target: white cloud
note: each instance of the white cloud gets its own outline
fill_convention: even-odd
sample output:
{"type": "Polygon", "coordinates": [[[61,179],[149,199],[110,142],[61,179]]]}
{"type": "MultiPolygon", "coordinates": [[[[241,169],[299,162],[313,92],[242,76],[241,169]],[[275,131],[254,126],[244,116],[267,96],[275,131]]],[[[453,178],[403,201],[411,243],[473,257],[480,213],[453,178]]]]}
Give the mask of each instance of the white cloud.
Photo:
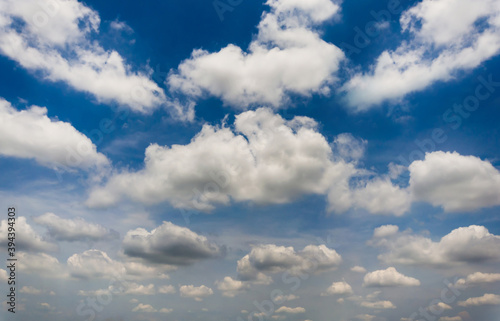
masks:
{"type": "Polygon", "coordinates": [[[440,317],[438,321],[461,321],[463,320],[460,316],[450,317],[446,316],[444,317],[440,317]]]}
{"type": "Polygon", "coordinates": [[[126,289],[123,294],[140,295],[154,295],[155,293],[155,288],[154,284],[145,285],[134,283],[127,283],[126,289]]]}
{"type": "Polygon", "coordinates": [[[295,308],[284,306],[282,306],[277,309],[276,309],[275,313],[279,313],[294,314],[304,313],[306,312],[305,308],[301,307],[293,307],[295,308]]]}
{"type": "Polygon", "coordinates": [[[366,274],[364,278],[363,286],[370,287],[384,287],[407,286],[420,286],[420,281],[414,278],[406,276],[400,273],[393,267],[390,267],[385,270],[379,270],[372,272],[366,274]]]}
{"type": "Polygon", "coordinates": [[[410,174],[410,188],[414,197],[418,200],[428,202],[435,206],[442,206],[445,211],[470,211],[492,206],[500,205],[500,172],[488,162],[473,156],[463,156],[455,152],[439,152],[427,153],[424,160],[419,161],[415,161],[409,166],[410,174]]]}
{"type": "Polygon", "coordinates": [[[374,319],[375,317],[375,316],[367,314],[361,314],[354,317],[356,318],[363,321],[370,321],[374,319]]]}
{"type": "Polygon", "coordinates": [[[396,309],[396,306],[390,301],[377,301],[373,302],[365,301],[360,303],[361,306],[366,308],[379,309],[396,309]]]}
{"type": "Polygon", "coordinates": [[[2,269],[0,269],[0,281],[3,282],[7,282],[8,278],[8,275],[6,270],[2,269]]]}
{"type": "Polygon", "coordinates": [[[432,312],[441,312],[445,310],[450,310],[453,308],[446,303],[440,302],[436,304],[428,307],[427,310],[431,311],[432,312]]]}
{"type": "Polygon", "coordinates": [[[468,286],[480,284],[485,283],[489,283],[500,282],[500,273],[490,273],[474,272],[476,273],[469,274],[466,278],[462,278],[456,281],[455,286],[468,286]]]}
{"type": "Polygon", "coordinates": [[[189,265],[203,259],[218,257],[222,254],[222,250],[215,244],[209,241],[205,236],[199,235],[187,228],[175,225],[170,222],[163,222],[163,224],[149,232],[141,227],[134,230],[128,231],[124,238],[123,243],[124,253],[131,257],[140,258],[150,262],[173,265],[189,265]]]}
{"type": "Polygon", "coordinates": [[[351,286],[346,282],[344,281],[340,281],[342,282],[333,282],[331,286],[327,288],[325,292],[321,294],[322,296],[333,295],[340,294],[338,295],[345,294],[353,294],[353,291],[351,286]]]}
{"type": "Polygon", "coordinates": [[[289,202],[305,194],[325,194],[330,186],[339,184],[347,186],[349,177],[355,173],[354,165],[347,163],[342,160],[334,161],[331,149],[324,136],[316,131],[316,121],[306,117],[296,117],[289,122],[268,109],[262,108],[255,111],[250,111],[237,115],[234,125],[234,131],[226,127],[221,128],[205,125],[199,134],[187,145],[175,145],[168,147],[152,145],[147,148],[144,169],[134,173],[124,172],[111,178],[105,187],[93,189],[87,204],[94,206],[103,206],[115,204],[123,197],[149,204],[168,201],[177,208],[193,208],[204,211],[212,210],[215,204],[228,204],[231,199],[238,201],[252,201],[260,203],[284,203],[289,202]]]}
{"type": "Polygon", "coordinates": [[[287,271],[293,274],[298,274],[306,272],[311,273],[316,273],[333,270],[339,266],[342,261],[341,256],[334,250],[322,245],[317,246],[313,245],[308,245],[301,251],[296,252],[293,247],[278,246],[273,244],[259,245],[253,246],[251,252],[237,262],[237,269],[238,275],[241,280],[253,280],[257,281],[261,278],[263,273],[274,273],[287,271]]]}
{"type": "Polygon", "coordinates": [[[180,294],[182,297],[186,297],[195,299],[197,301],[202,301],[204,297],[205,297],[209,296],[213,294],[213,290],[210,288],[204,285],[198,286],[200,287],[196,287],[193,285],[184,285],[180,287],[180,294]]]}
{"type": "Polygon", "coordinates": [[[364,110],[388,100],[396,101],[411,93],[424,90],[432,84],[438,81],[448,81],[454,78],[459,71],[470,70],[477,67],[485,61],[498,54],[500,47],[500,37],[498,31],[500,27],[500,6],[496,0],[479,0],[474,2],[467,0],[422,0],[403,13],[400,20],[403,32],[409,31],[410,39],[404,42],[394,51],[384,51],[377,59],[376,63],[370,67],[370,71],[356,74],[343,86],[342,91],[347,92],[347,103],[357,110],[364,110]],[[444,18],[442,12],[447,12],[444,18]]]}
{"type": "Polygon", "coordinates": [[[440,242],[435,242],[427,237],[405,233],[393,236],[390,240],[383,240],[376,245],[387,249],[386,253],[379,255],[379,259],[387,263],[394,264],[423,265],[450,265],[464,263],[473,263],[500,259],[500,255],[498,251],[500,244],[500,236],[493,235],[483,226],[470,225],[472,226],[458,228],[441,238],[440,242]]]}
{"type": "Polygon", "coordinates": [[[83,241],[90,240],[94,241],[118,238],[118,233],[110,230],[98,224],[88,222],[81,218],[67,219],[62,218],[52,213],[47,213],[33,218],[33,221],[40,225],[45,226],[48,230],[50,235],[56,239],[62,241],[83,241]]]}
{"type": "Polygon", "coordinates": [[[167,81],[171,91],[180,92],[195,99],[206,93],[221,98],[225,104],[244,109],[250,105],[262,104],[280,107],[287,99],[289,93],[309,96],[314,93],[329,94],[329,85],[335,82],[339,64],[344,58],[343,52],[337,47],[322,40],[315,28],[322,23],[335,17],[340,9],[338,4],[329,0],[319,0],[303,2],[290,0],[269,0],[265,3],[272,8],[270,12],[264,13],[258,26],[258,34],[250,44],[247,51],[231,44],[214,53],[199,49],[192,52],[191,57],[180,64],[177,70],[170,74],[167,81]]]}
{"type": "Polygon", "coordinates": [[[395,225],[384,225],[374,229],[373,237],[376,238],[382,238],[390,236],[395,234],[399,231],[399,227],[395,225]]]}
{"type": "MultiPolygon", "coordinates": [[[[36,232],[28,223],[25,216],[18,216],[14,226],[16,234],[15,244],[17,250],[35,252],[40,252],[53,251],[57,249],[57,245],[46,241],[39,235],[36,232]]],[[[0,242],[3,244],[7,244],[8,240],[8,233],[9,223],[7,219],[0,221],[0,242]]]]}
{"type": "Polygon", "coordinates": [[[500,295],[492,294],[484,294],[483,296],[479,297],[475,297],[467,299],[468,300],[458,302],[458,305],[464,307],[476,306],[491,305],[500,305],[500,295]]]}
{"type": "Polygon", "coordinates": [[[163,90],[144,73],[131,71],[131,66],[126,64],[118,52],[104,49],[91,38],[98,32],[100,21],[99,14],[77,0],[25,0],[19,1],[1,0],[2,10],[0,17],[0,53],[15,61],[27,70],[41,72],[45,79],[52,81],[62,81],[77,90],[92,94],[98,101],[107,103],[112,102],[127,106],[135,111],[146,112],[163,103],[166,99],[163,90]],[[20,20],[22,24],[15,22],[20,20]]]}
{"type": "Polygon", "coordinates": [[[109,163],[108,159],[103,154],[96,152],[96,147],[89,138],[79,132],[70,123],[50,119],[47,115],[47,107],[32,106],[25,110],[18,111],[8,102],[0,97],[0,155],[21,158],[34,159],[42,165],[55,168],[78,168],[89,169],[93,167],[101,168],[109,163]]]}
{"type": "Polygon", "coordinates": [[[39,295],[43,293],[43,291],[31,286],[24,286],[20,289],[20,293],[27,294],[35,295],[39,295]]]}
{"type": "MultiPolygon", "coordinates": [[[[411,194],[406,188],[402,188],[397,185],[393,184],[388,176],[382,176],[369,179],[365,177],[357,182],[354,187],[350,188],[348,179],[340,182],[331,187],[328,195],[329,207],[330,210],[344,211],[350,208],[363,209],[373,214],[401,216],[410,209],[412,199],[411,194]]],[[[370,173],[365,170],[358,169],[358,176],[366,176],[370,173]]]]}
{"type": "Polygon", "coordinates": [[[139,303],[137,306],[132,309],[132,312],[137,312],[152,313],[157,312],[157,311],[154,307],[149,304],[147,304],[139,303]]]}
{"type": "Polygon", "coordinates": [[[205,125],[188,145],[159,146],[154,144],[147,147],[144,169],[134,172],[124,171],[111,177],[105,185],[94,187],[86,203],[93,207],[112,206],[124,198],[147,204],[155,204],[167,201],[175,207],[209,211],[214,209],[217,204],[227,205],[232,201],[242,202],[249,201],[263,204],[291,202],[304,195],[313,194],[328,195],[329,211],[342,212],[352,207],[365,209],[372,213],[402,215],[409,207],[409,196],[406,190],[394,185],[386,178],[374,178],[351,190],[350,181],[351,177],[366,175],[366,171],[356,168],[356,160],[349,162],[333,152],[329,142],[316,130],[317,124],[312,118],[298,116],[288,121],[265,107],[237,115],[233,128],[205,125]]]}
{"type": "Polygon", "coordinates": [[[363,157],[366,147],[368,143],[366,140],[360,139],[355,138],[352,134],[348,133],[343,133],[336,136],[333,143],[333,148],[334,152],[344,159],[349,160],[349,159],[357,161],[363,157]]]}
{"type": "Polygon", "coordinates": [[[176,290],[174,286],[170,285],[164,285],[159,287],[158,288],[158,293],[165,294],[171,294],[176,293],[176,290]]]}
{"type": "Polygon", "coordinates": [[[88,250],[80,254],[75,254],[68,258],[67,263],[71,276],[84,279],[109,278],[116,276],[121,276],[126,274],[126,270],[122,263],[112,259],[103,251],[94,249],[88,250]]]}
{"type": "Polygon", "coordinates": [[[283,303],[283,302],[295,300],[300,298],[299,297],[295,295],[291,294],[289,295],[278,295],[272,298],[272,301],[277,304],[283,303]]]}
{"type": "MultiPolygon", "coordinates": [[[[102,289],[86,291],[84,290],[79,290],[77,294],[77,295],[82,296],[88,297],[107,296],[112,295],[110,288],[106,289],[102,289]]],[[[139,301],[135,299],[133,299],[128,302],[132,303],[136,303],[139,301]]]]}
{"type": "Polygon", "coordinates": [[[360,266],[355,266],[350,269],[350,270],[354,272],[361,273],[366,273],[367,271],[364,267],[360,266]]]}
{"type": "MultiPolygon", "coordinates": [[[[126,262],[117,261],[109,257],[107,253],[99,250],[94,249],[85,251],[81,253],[74,254],[67,259],[67,264],[70,274],[74,277],[84,279],[107,278],[125,278],[128,280],[139,280],[155,278],[160,279],[169,278],[162,272],[166,269],[172,269],[172,267],[163,265],[155,266],[147,266],[139,262],[130,261],[126,262]]],[[[128,283],[131,289],[139,287],[136,283],[128,283]]],[[[146,285],[146,290],[149,290],[146,285]]]]}
{"type": "Polygon", "coordinates": [[[173,310],[174,309],[162,308],[157,312],[162,313],[171,313],[173,310]]]}
{"type": "Polygon", "coordinates": [[[35,275],[39,277],[41,276],[55,278],[66,278],[68,274],[58,260],[58,259],[50,255],[43,253],[34,253],[18,252],[17,255],[19,268],[23,273],[35,275]]]}
{"type": "Polygon", "coordinates": [[[245,290],[249,288],[249,284],[243,281],[235,280],[227,275],[222,281],[218,281],[216,282],[217,288],[218,290],[222,291],[222,295],[228,297],[233,297],[241,293],[245,290]]]}

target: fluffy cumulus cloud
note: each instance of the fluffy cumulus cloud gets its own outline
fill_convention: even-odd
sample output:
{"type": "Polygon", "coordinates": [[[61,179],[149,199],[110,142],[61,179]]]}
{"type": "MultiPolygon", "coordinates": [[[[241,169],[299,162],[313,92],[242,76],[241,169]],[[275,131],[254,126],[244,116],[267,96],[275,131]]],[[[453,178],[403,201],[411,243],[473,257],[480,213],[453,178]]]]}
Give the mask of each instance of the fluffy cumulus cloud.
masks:
{"type": "MultiPolygon", "coordinates": [[[[106,252],[96,249],[92,249],[79,253],[73,254],[67,259],[66,266],[71,276],[76,278],[83,279],[109,278],[118,277],[125,280],[138,280],[154,278],[159,279],[164,279],[169,277],[163,273],[166,270],[171,270],[173,267],[163,265],[157,266],[148,266],[139,262],[129,261],[122,262],[111,258],[106,252]]],[[[135,287],[132,283],[130,286],[135,287]]]]}
{"type": "Polygon", "coordinates": [[[490,273],[474,272],[476,273],[469,274],[466,278],[462,278],[456,281],[455,286],[460,287],[465,287],[482,284],[487,283],[489,283],[500,282],[500,273],[490,273]]]}
{"type": "Polygon", "coordinates": [[[214,53],[199,49],[193,51],[191,57],[182,62],[169,76],[167,82],[171,91],[181,93],[195,99],[207,93],[222,99],[225,104],[239,108],[244,108],[256,104],[264,104],[279,107],[286,101],[289,93],[308,96],[313,93],[328,94],[330,85],[336,81],[335,75],[344,56],[343,52],[337,47],[321,39],[316,27],[337,16],[341,7],[333,0],[318,0],[303,2],[291,0],[269,0],[265,3],[270,7],[270,12],[264,13],[258,26],[258,33],[246,51],[235,45],[231,44],[214,53]]]}
{"type": "Polygon", "coordinates": [[[384,225],[374,229],[373,237],[376,238],[381,238],[389,236],[396,234],[399,230],[399,227],[395,225],[384,225]]]}
{"type": "Polygon", "coordinates": [[[366,185],[360,188],[355,189],[352,193],[352,200],[354,207],[364,209],[374,214],[392,214],[398,216],[402,215],[409,210],[411,203],[411,194],[405,189],[393,184],[389,178],[386,178],[376,178],[366,182],[366,185]]]}
{"type": "Polygon", "coordinates": [[[381,240],[376,241],[375,245],[386,249],[387,251],[379,256],[379,259],[386,263],[393,264],[424,265],[440,265],[444,266],[457,264],[482,262],[500,259],[500,253],[498,249],[500,245],[500,236],[491,234],[485,227],[481,226],[471,225],[472,226],[458,228],[446,235],[436,242],[424,236],[411,234],[406,232],[397,234],[381,240]]]}
{"type": "Polygon", "coordinates": [[[75,254],[68,258],[67,263],[70,273],[73,277],[85,279],[103,278],[115,276],[120,276],[125,274],[126,270],[122,263],[111,259],[105,252],[93,249],[95,250],[88,250],[79,254],[75,254]]]}
{"type": "Polygon", "coordinates": [[[462,317],[458,316],[451,317],[447,316],[443,316],[445,317],[441,317],[440,316],[439,321],[461,321],[463,320],[462,317]]]}
{"type": "Polygon", "coordinates": [[[195,299],[197,301],[202,301],[203,299],[204,298],[213,294],[213,290],[207,286],[203,285],[197,287],[193,285],[182,285],[179,290],[182,297],[186,297],[195,299]]]}
{"type": "Polygon", "coordinates": [[[229,297],[233,297],[239,294],[248,289],[249,285],[248,283],[242,281],[236,280],[228,276],[227,276],[221,281],[216,281],[217,289],[222,292],[223,296],[229,297]]]}
{"type": "Polygon", "coordinates": [[[361,315],[357,315],[355,318],[359,320],[366,321],[371,321],[376,318],[376,316],[367,314],[359,314],[361,315]]]}
{"type": "Polygon", "coordinates": [[[364,301],[360,303],[360,306],[367,308],[376,309],[396,309],[396,306],[390,301],[384,300],[386,301],[378,301],[372,302],[368,301],[364,301]]]}
{"type": "Polygon", "coordinates": [[[494,0],[480,0],[476,1],[462,0],[424,0],[416,4],[401,15],[400,22],[403,31],[409,33],[409,40],[404,42],[396,50],[386,50],[378,57],[376,62],[367,72],[355,74],[341,89],[347,93],[347,103],[357,110],[364,110],[388,100],[398,100],[411,93],[423,90],[438,81],[448,81],[454,78],[459,71],[467,71],[479,66],[483,62],[498,54],[500,47],[500,38],[499,34],[500,22],[500,4],[494,0]]]}
{"type": "Polygon", "coordinates": [[[0,241],[3,244],[7,244],[8,240],[9,227],[14,227],[16,235],[15,245],[17,250],[32,252],[40,252],[53,251],[58,248],[56,244],[48,242],[41,237],[31,226],[27,221],[26,217],[21,216],[17,218],[14,226],[9,225],[8,219],[0,221],[0,241]]]}
{"type": "Polygon", "coordinates": [[[46,166],[57,168],[82,168],[86,169],[105,166],[110,162],[103,154],[96,152],[96,147],[88,137],[78,131],[70,123],[50,119],[47,115],[47,107],[32,106],[24,110],[18,110],[5,100],[0,97],[0,155],[11,157],[34,159],[39,163],[46,166]]]}
{"type": "MultiPolygon", "coordinates": [[[[400,215],[409,208],[408,192],[386,178],[362,179],[360,186],[350,187],[350,179],[355,176],[366,176],[364,170],[356,168],[356,160],[346,161],[339,152],[335,153],[325,137],[317,131],[315,121],[307,117],[295,117],[288,121],[264,107],[254,111],[248,111],[237,115],[233,128],[205,125],[199,134],[187,145],[160,146],[153,144],[147,148],[144,169],[134,172],[124,171],[111,177],[105,185],[96,187],[91,191],[87,204],[92,207],[111,206],[124,197],[147,204],[154,204],[166,201],[179,208],[189,208],[204,211],[212,210],[216,204],[228,204],[232,201],[251,201],[259,203],[286,203],[308,194],[328,195],[330,211],[343,212],[352,207],[361,208],[376,214],[390,213],[400,215]]],[[[359,157],[359,152],[347,152],[343,146],[344,154],[359,157]]],[[[338,151],[343,142],[337,142],[334,149],[338,151]]]]}
{"type": "Polygon", "coordinates": [[[154,295],[155,293],[155,288],[154,284],[145,285],[134,283],[127,283],[127,287],[123,293],[125,294],[138,295],[154,295]]]}
{"type": "Polygon", "coordinates": [[[5,282],[7,282],[8,278],[7,271],[3,269],[0,269],[0,281],[5,282]]]}
{"type": "Polygon", "coordinates": [[[250,280],[259,281],[264,279],[265,273],[274,273],[287,271],[292,274],[298,274],[306,272],[311,273],[317,273],[336,269],[342,261],[341,256],[334,250],[329,248],[324,245],[309,245],[300,251],[295,251],[293,247],[278,246],[273,244],[262,245],[254,246],[250,252],[237,262],[237,269],[238,275],[241,280],[250,280]]]}
{"type": "Polygon", "coordinates": [[[176,293],[176,288],[174,286],[170,285],[163,285],[158,287],[158,293],[165,294],[171,294],[176,293]]]}
{"type": "Polygon", "coordinates": [[[304,313],[306,312],[305,308],[301,307],[293,307],[281,306],[274,312],[276,313],[295,314],[304,313]]]}
{"type": "Polygon", "coordinates": [[[365,273],[367,272],[366,268],[365,268],[361,266],[355,266],[350,269],[350,270],[357,273],[365,273]]]}
{"type": "Polygon", "coordinates": [[[137,306],[132,309],[132,312],[136,312],[151,313],[157,312],[157,311],[152,305],[148,304],[139,303],[137,306]]]}
{"type": "Polygon", "coordinates": [[[500,204],[500,173],[490,162],[482,160],[473,156],[464,156],[457,153],[444,152],[438,151],[439,152],[427,153],[424,160],[415,161],[409,166],[410,174],[410,188],[416,200],[428,202],[435,206],[439,206],[443,207],[445,211],[471,211],[476,209],[498,205],[500,204]]]}
{"type": "Polygon", "coordinates": [[[427,309],[428,310],[432,312],[437,311],[453,310],[451,306],[447,304],[442,302],[438,302],[437,304],[429,306],[427,309]]]}
{"type": "Polygon", "coordinates": [[[88,222],[81,218],[67,219],[62,218],[52,213],[47,213],[33,218],[33,221],[40,225],[44,226],[48,229],[49,235],[60,241],[84,241],[89,240],[93,241],[113,239],[118,238],[118,233],[110,230],[98,224],[88,222]]]}
{"type": "Polygon", "coordinates": [[[61,278],[66,278],[68,275],[66,271],[64,266],[60,263],[58,259],[48,254],[44,253],[38,253],[18,252],[17,255],[19,268],[23,273],[36,275],[37,277],[44,276],[42,277],[61,278]]]}
{"type": "Polygon", "coordinates": [[[400,273],[393,267],[390,267],[384,270],[379,270],[372,272],[366,274],[364,278],[363,286],[370,287],[384,287],[407,286],[420,286],[420,281],[414,278],[406,276],[400,273]]]}
{"type": "Polygon", "coordinates": [[[353,292],[352,288],[347,282],[343,281],[339,282],[333,282],[326,290],[326,291],[321,294],[322,296],[333,295],[353,294],[353,292]]]}
{"type": "Polygon", "coordinates": [[[479,297],[475,297],[467,299],[468,300],[458,302],[458,305],[464,307],[478,306],[489,305],[500,305],[500,295],[492,294],[484,294],[483,296],[479,297]]]}
{"type": "Polygon", "coordinates": [[[0,53],[15,61],[24,68],[30,71],[40,72],[46,80],[64,82],[76,90],[92,94],[99,102],[115,102],[137,111],[144,112],[156,107],[165,101],[165,93],[145,73],[133,72],[131,66],[127,64],[117,51],[106,50],[92,39],[98,32],[100,21],[98,13],[77,0],[24,0],[20,1],[2,0],[0,4],[0,53]]]}
{"type": "Polygon", "coordinates": [[[199,134],[187,145],[175,145],[168,147],[152,145],[147,148],[144,169],[137,172],[124,172],[111,178],[104,187],[93,190],[88,201],[89,205],[94,206],[114,204],[123,196],[145,203],[152,204],[168,200],[176,207],[209,210],[217,203],[227,204],[232,199],[239,201],[253,201],[261,203],[283,203],[288,202],[303,194],[324,194],[331,184],[346,184],[347,178],[355,172],[353,165],[340,160],[334,162],[331,149],[326,139],[316,131],[316,121],[306,117],[296,117],[289,122],[268,109],[262,108],[255,111],[244,112],[236,117],[233,130],[227,127],[214,127],[206,124],[199,134]]]}
{"type": "Polygon", "coordinates": [[[149,262],[161,264],[176,265],[189,265],[204,259],[219,257],[223,254],[223,249],[208,240],[205,236],[199,235],[187,228],[178,226],[168,222],[162,222],[164,223],[150,232],[142,228],[129,231],[125,236],[123,242],[123,249],[125,254],[130,257],[139,258],[149,262]]]}

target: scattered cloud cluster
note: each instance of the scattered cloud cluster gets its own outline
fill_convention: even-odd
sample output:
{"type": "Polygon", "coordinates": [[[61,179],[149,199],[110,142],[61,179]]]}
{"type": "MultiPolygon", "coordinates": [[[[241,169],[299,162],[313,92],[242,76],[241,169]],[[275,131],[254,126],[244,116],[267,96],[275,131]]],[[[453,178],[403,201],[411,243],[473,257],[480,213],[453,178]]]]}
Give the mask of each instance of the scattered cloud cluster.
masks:
{"type": "Polygon", "coordinates": [[[335,155],[327,139],[316,130],[317,122],[307,117],[296,117],[288,121],[265,107],[253,111],[247,111],[236,116],[233,128],[205,125],[199,134],[187,145],[161,146],[154,144],[146,148],[145,168],[136,172],[123,171],[111,177],[105,185],[96,187],[91,191],[87,204],[92,207],[111,206],[124,197],[147,204],[154,204],[167,201],[176,207],[208,211],[213,210],[216,204],[228,205],[232,201],[250,201],[260,203],[287,203],[303,195],[312,194],[327,195],[330,211],[343,212],[352,207],[365,209],[374,214],[390,213],[401,215],[409,209],[410,197],[409,192],[392,183],[388,178],[363,179],[364,184],[351,188],[350,179],[355,176],[366,176],[366,170],[356,168],[356,160],[347,161],[341,155],[353,158],[360,157],[363,143],[357,148],[346,151],[348,143],[357,140],[344,134],[334,144],[340,155],[335,155]]]}

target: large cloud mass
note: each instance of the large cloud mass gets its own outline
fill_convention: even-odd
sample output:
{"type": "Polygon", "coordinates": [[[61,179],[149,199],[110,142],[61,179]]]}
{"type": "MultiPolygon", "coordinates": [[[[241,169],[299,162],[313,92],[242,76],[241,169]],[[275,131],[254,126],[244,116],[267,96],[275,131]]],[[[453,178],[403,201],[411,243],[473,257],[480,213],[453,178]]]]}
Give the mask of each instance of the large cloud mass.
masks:
{"type": "Polygon", "coordinates": [[[131,66],[125,63],[123,58],[118,52],[105,49],[92,39],[92,34],[98,32],[100,21],[98,13],[77,0],[0,0],[0,53],[15,61],[27,70],[39,72],[49,81],[62,81],[77,90],[89,93],[102,102],[115,102],[140,112],[146,112],[165,102],[165,93],[144,73],[131,71],[131,66]]]}
{"type": "Polygon", "coordinates": [[[341,89],[347,93],[347,103],[357,110],[365,110],[388,100],[397,101],[409,94],[423,90],[438,81],[448,81],[454,78],[458,72],[475,68],[485,61],[498,54],[500,47],[500,4],[494,0],[424,0],[416,4],[401,15],[400,22],[403,32],[409,32],[410,40],[404,42],[394,50],[386,50],[377,59],[376,63],[370,67],[370,71],[355,74],[341,89]]]}
{"type": "Polygon", "coordinates": [[[247,51],[231,44],[214,53],[199,49],[193,51],[191,57],[180,64],[177,70],[171,73],[167,81],[172,91],[182,93],[194,99],[206,93],[221,98],[225,104],[240,108],[244,108],[254,104],[263,104],[280,107],[290,93],[308,96],[312,93],[329,93],[329,87],[335,80],[340,61],[344,59],[344,54],[338,47],[322,40],[315,27],[320,24],[335,17],[340,9],[339,5],[329,0],[300,1],[288,0],[270,0],[265,3],[272,8],[269,13],[264,13],[258,27],[258,33],[255,40],[251,42],[247,51]]]}
{"type": "Polygon", "coordinates": [[[6,100],[0,98],[0,155],[12,157],[32,159],[43,165],[56,168],[82,168],[86,169],[105,166],[110,162],[103,154],[96,152],[96,147],[88,137],[78,131],[70,123],[50,119],[47,115],[47,107],[32,106],[25,110],[18,111],[6,100]]]}
{"type": "Polygon", "coordinates": [[[163,224],[150,232],[142,228],[129,231],[125,236],[123,243],[124,253],[129,256],[143,259],[149,262],[173,265],[187,265],[192,264],[200,260],[220,256],[222,252],[221,248],[215,244],[211,242],[205,237],[197,234],[186,228],[175,225],[169,222],[163,222],[163,224]]]}
{"type": "Polygon", "coordinates": [[[470,263],[478,263],[488,261],[500,260],[500,236],[491,234],[484,226],[470,225],[472,226],[457,228],[446,235],[436,242],[424,236],[401,233],[376,241],[376,245],[386,249],[387,251],[379,256],[379,259],[386,263],[395,264],[420,265],[432,265],[443,266],[470,263]]]}

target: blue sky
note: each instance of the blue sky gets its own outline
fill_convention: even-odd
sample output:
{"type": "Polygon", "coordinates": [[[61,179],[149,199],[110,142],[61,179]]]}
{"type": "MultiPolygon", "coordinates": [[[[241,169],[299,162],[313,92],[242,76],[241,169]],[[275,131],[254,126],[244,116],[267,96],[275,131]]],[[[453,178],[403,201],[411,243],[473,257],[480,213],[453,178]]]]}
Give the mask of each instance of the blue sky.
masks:
{"type": "MultiPolygon", "coordinates": [[[[18,275],[16,315],[9,312],[5,303],[0,315],[7,320],[169,320],[406,321],[426,320],[451,321],[494,320],[500,311],[500,224],[498,213],[500,202],[500,145],[498,126],[500,95],[500,2],[496,0],[349,1],[319,0],[126,1],[28,0],[0,0],[0,164],[2,171],[0,198],[6,212],[0,223],[1,240],[7,241],[7,207],[16,206],[18,275]]],[[[1,290],[7,292],[7,271],[0,268],[1,290]]]]}

